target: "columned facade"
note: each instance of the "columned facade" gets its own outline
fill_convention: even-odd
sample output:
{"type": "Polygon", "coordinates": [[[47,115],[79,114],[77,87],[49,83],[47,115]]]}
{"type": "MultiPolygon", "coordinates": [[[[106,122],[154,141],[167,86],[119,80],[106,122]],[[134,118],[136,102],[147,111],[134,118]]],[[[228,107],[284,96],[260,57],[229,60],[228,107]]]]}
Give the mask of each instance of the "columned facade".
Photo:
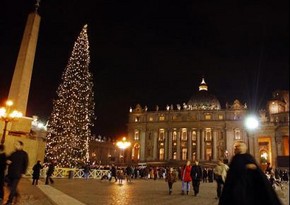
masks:
{"type": "MultiPolygon", "coordinates": [[[[139,162],[160,162],[164,163],[174,161],[183,163],[187,160],[193,161],[197,159],[205,163],[215,162],[218,159],[225,159],[230,160],[234,154],[233,145],[236,141],[241,140],[245,141],[248,145],[250,153],[255,157],[257,161],[262,163],[269,162],[274,166],[278,166],[279,156],[289,156],[289,105],[285,103],[283,109],[280,107],[281,111],[276,113],[271,113],[271,107],[268,106],[267,111],[262,111],[258,114],[260,125],[256,130],[250,132],[244,125],[244,120],[248,113],[248,107],[236,100],[231,104],[227,104],[223,110],[219,105],[214,106],[212,104],[197,105],[192,97],[190,104],[177,105],[175,110],[173,106],[167,106],[164,111],[160,109],[151,111],[144,109],[138,105],[130,112],[128,126],[128,136],[132,136],[136,129],[144,130],[141,134],[139,139],[129,139],[141,145],[139,162]],[[146,130],[150,130],[150,134],[146,133],[146,130]]],[[[205,83],[202,88],[205,89],[205,83]]],[[[276,103],[280,106],[282,103],[276,103]]]]}

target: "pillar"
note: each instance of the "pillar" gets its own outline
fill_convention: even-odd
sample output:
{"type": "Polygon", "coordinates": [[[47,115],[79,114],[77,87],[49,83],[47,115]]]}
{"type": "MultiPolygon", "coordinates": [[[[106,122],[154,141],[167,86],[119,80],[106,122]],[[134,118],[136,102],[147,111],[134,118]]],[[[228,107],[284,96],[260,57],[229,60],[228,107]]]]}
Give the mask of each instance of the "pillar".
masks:
{"type": "Polygon", "coordinates": [[[201,160],[205,160],[205,133],[204,129],[202,129],[201,134],[201,160]]]}
{"type": "Polygon", "coordinates": [[[201,145],[200,147],[201,141],[201,133],[200,135],[201,130],[199,129],[197,129],[196,132],[197,136],[196,147],[196,159],[199,159],[197,160],[201,159],[201,154],[200,156],[201,149],[201,145]]]}
{"type": "Polygon", "coordinates": [[[180,160],[180,150],[181,152],[180,145],[181,147],[180,138],[180,129],[177,133],[177,155],[176,159],[179,160],[180,160]]]}

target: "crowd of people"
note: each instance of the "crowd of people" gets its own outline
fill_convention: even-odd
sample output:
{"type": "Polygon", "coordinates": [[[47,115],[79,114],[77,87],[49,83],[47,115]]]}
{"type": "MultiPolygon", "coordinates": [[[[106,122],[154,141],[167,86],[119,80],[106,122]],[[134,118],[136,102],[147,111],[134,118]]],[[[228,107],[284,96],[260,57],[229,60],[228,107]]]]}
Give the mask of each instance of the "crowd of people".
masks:
{"type": "Polygon", "coordinates": [[[202,167],[197,159],[192,164],[189,160],[183,167],[151,167],[141,168],[129,166],[125,168],[115,167],[113,164],[110,169],[110,173],[109,182],[114,177],[116,182],[121,178],[121,184],[123,179],[127,179],[128,182],[135,178],[154,179],[165,179],[165,181],[168,185],[168,192],[170,196],[173,191],[173,185],[177,180],[181,180],[181,195],[187,195],[191,193],[191,186],[192,188],[192,196],[198,196],[200,188],[201,182],[206,183],[215,181],[217,185],[216,192],[216,197],[219,205],[227,205],[231,204],[240,205],[255,205],[259,204],[268,205],[282,205],[275,191],[275,186],[273,186],[277,180],[289,182],[289,170],[273,169],[268,167],[265,171],[261,169],[259,164],[256,161],[253,156],[248,153],[246,143],[242,141],[239,141],[234,144],[234,155],[228,164],[224,159],[219,159],[214,167],[202,167]]]}
{"type": "MultiPolygon", "coordinates": [[[[283,181],[289,182],[289,170],[273,169],[268,162],[268,165],[264,172],[255,160],[253,156],[247,153],[247,145],[244,141],[239,141],[234,144],[234,151],[235,155],[231,159],[229,164],[225,163],[223,159],[219,159],[215,167],[202,167],[196,159],[192,165],[190,160],[184,166],[178,167],[141,167],[129,165],[126,167],[116,167],[113,163],[110,167],[106,167],[110,170],[107,178],[109,182],[113,179],[121,185],[125,179],[129,183],[134,179],[140,178],[157,180],[158,179],[164,179],[168,185],[168,192],[170,196],[173,191],[173,185],[177,180],[181,180],[181,195],[188,195],[192,190],[193,196],[198,196],[200,188],[201,181],[204,183],[216,181],[217,186],[216,197],[219,201],[219,205],[227,205],[231,204],[240,205],[254,205],[258,204],[269,205],[282,205],[275,191],[276,186],[281,186],[283,181]]],[[[21,178],[26,172],[28,164],[28,155],[23,149],[23,142],[18,140],[15,144],[15,151],[7,156],[4,151],[5,147],[0,143],[0,204],[3,204],[4,188],[5,184],[9,189],[9,195],[5,205],[11,205],[18,197],[17,186],[21,178]]],[[[38,185],[41,170],[47,166],[45,184],[54,183],[52,177],[55,167],[55,161],[42,165],[40,160],[33,166],[32,185],[38,185]]],[[[84,178],[88,180],[91,167],[87,162],[83,167],[84,178]]]]}

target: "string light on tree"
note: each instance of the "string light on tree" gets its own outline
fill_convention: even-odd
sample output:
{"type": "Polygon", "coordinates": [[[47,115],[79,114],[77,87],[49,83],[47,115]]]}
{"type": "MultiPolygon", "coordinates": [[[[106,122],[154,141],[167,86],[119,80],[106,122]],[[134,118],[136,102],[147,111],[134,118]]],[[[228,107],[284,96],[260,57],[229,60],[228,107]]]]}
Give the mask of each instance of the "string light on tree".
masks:
{"type": "Polygon", "coordinates": [[[53,110],[47,125],[48,131],[46,153],[46,161],[56,160],[58,165],[62,167],[74,167],[87,161],[88,146],[88,140],[91,136],[91,128],[93,124],[92,120],[95,118],[94,113],[93,77],[89,70],[90,59],[89,50],[89,44],[87,30],[87,25],[85,25],[82,30],[75,43],[73,49],[71,56],[65,69],[62,76],[62,82],[59,86],[57,92],[57,99],[53,101],[53,110]]]}

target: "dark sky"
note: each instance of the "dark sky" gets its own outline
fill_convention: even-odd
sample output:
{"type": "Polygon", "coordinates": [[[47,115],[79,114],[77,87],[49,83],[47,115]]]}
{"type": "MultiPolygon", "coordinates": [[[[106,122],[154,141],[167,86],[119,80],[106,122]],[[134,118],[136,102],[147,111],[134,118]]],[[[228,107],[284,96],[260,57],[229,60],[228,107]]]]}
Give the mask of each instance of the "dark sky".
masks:
{"type": "MultiPolygon", "coordinates": [[[[76,39],[84,24],[88,24],[91,60],[90,69],[94,76],[95,110],[97,117],[93,133],[113,137],[125,134],[129,107],[134,107],[138,103],[149,106],[149,110],[155,110],[155,105],[159,105],[160,109],[164,110],[167,104],[181,104],[188,101],[197,89],[203,75],[209,87],[209,92],[217,96],[223,108],[226,102],[232,103],[235,98],[255,109],[265,108],[265,101],[271,97],[271,93],[277,89],[289,89],[289,0],[276,1],[254,0],[220,1],[200,1],[188,0],[184,1],[136,0],[127,1],[117,0],[42,0],[39,10],[41,18],[41,23],[29,98],[27,116],[37,115],[43,120],[47,120],[52,110],[52,102],[56,95],[56,91],[76,39]]],[[[35,0],[1,0],[0,7],[0,98],[2,104],[7,97],[27,17],[34,8],[35,0]]]]}

